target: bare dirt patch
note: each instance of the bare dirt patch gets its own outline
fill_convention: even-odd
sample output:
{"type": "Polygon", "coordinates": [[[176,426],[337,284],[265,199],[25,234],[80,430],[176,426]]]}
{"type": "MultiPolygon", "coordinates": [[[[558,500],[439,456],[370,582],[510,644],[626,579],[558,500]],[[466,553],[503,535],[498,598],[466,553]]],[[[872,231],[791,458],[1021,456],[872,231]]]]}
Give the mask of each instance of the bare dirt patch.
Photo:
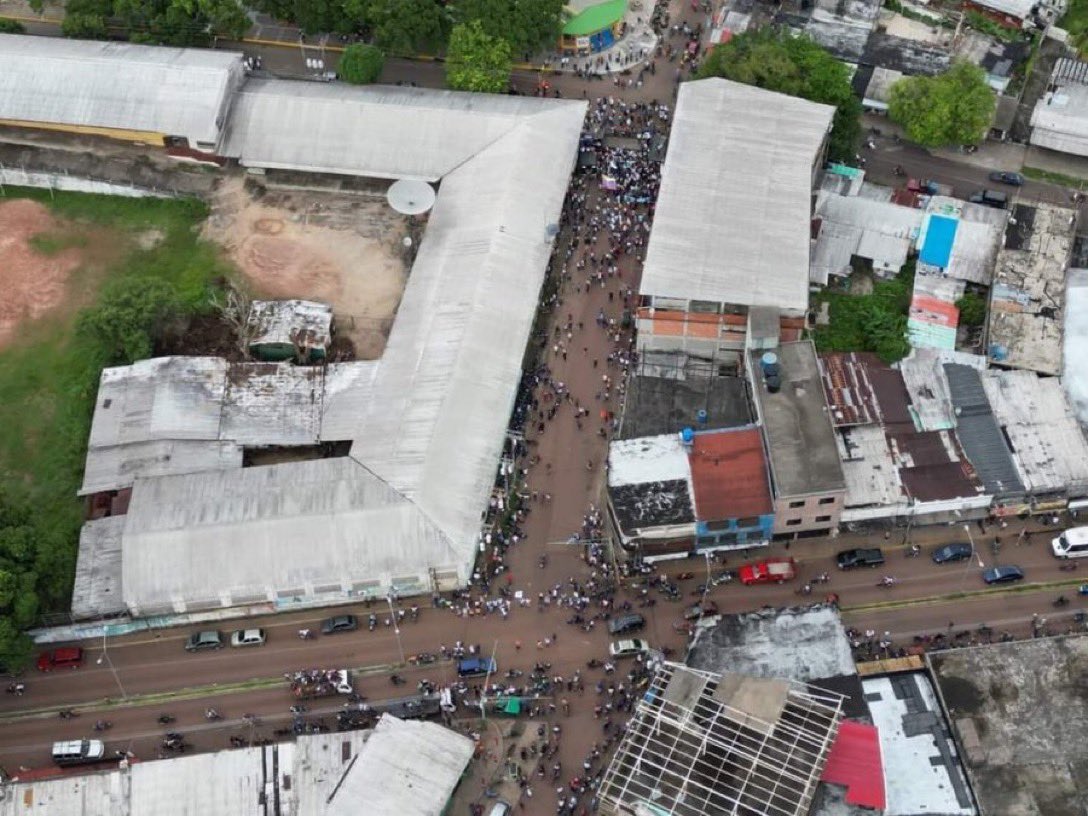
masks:
{"type": "Polygon", "coordinates": [[[382,200],[327,193],[270,191],[255,199],[242,178],[229,178],[221,185],[212,201],[212,213],[205,225],[204,236],[221,244],[249,281],[257,296],[280,298],[304,298],[332,304],[339,332],[352,339],[358,359],[375,359],[381,355],[406,283],[406,267],[402,239],[407,235],[408,223],[382,200]]]}
{"type": "Polygon", "coordinates": [[[8,344],[15,336],[21,323],[39,318],[64,303],[68,279],[83,260],[82,247],[72,246],[43,254],[30,241],[36,235],[58,232],[58,222],[44,205],[24,198],[0,202],[0,293],[0,347],[8,344]]]}

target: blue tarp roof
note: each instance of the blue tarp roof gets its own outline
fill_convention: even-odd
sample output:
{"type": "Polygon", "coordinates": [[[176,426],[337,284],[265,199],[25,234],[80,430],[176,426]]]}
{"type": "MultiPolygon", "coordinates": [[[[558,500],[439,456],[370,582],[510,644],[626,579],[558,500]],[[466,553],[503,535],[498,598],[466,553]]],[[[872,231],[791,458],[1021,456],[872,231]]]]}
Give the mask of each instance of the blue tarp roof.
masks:
{"type": "Polygon", "coordinates": [[[931,215],[926,229],[925,239],[920,254],[920,261],[944,269],[948,266],[958,223],[957,219],[936,215],[931,215]]]}

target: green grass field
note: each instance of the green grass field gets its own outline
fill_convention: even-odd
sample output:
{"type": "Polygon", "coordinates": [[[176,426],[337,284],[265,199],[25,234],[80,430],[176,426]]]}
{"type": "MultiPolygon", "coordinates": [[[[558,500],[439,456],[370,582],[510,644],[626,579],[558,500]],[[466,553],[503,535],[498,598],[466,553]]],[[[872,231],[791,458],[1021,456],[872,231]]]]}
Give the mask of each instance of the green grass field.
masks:
{"type": "MultiPolygon", "coordinates": [[[[27,590],[25,574],[32,571],[39,611],[64,609],[70,591],[82,514],[77,497],[99,375],[112,352],[96,338],[76,329],[81,311],[96,307],[103,287],[123,279],[156,278],[172,285],[181,311],[193,313],[207,309],[211,291],[230,270],[215,246],[198,239],[199,225],[206,215],[204,204],[193,200],[134,199],[8,188],[0,201],[25,197],[43,202],[66,226],[31,239],[31,247],[46,256],[68,249],[98,248],[99,269],[77,269],[68,283],[75,306],[57,309],[52,316],[24,325],[17,341],[0,351],[0,500],[0,618],[11,616],[19,628],[28,625],[26,609],[18,610],[3,591],[3,571],[23,573],[22,588],[27,590]],[[31,528],[33,553],[11,542],[13,527],[31,528]]],[[[0,658],[4,651],[0,626],[0,658]]]]}

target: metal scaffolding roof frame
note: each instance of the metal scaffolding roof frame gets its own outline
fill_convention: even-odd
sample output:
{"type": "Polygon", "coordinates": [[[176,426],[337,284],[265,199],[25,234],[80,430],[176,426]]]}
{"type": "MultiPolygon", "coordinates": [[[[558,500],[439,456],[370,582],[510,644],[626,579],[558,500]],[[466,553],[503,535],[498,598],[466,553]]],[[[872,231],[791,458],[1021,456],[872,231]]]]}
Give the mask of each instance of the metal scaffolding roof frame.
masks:
{"type": "Polygon", "coordinates": [[[626,734],[608,768],[600,789],[604,812],[688,816],[757,812],[771,816],[797,816],[807,813],[842,716],[843,697],[794,682],[709,673],[668,662],[659,669],[637,709],[626,734]],[[726,703],[730,681],[734,682],[732,703],[741,698],[752,701],[762,715],[726,703]]]}

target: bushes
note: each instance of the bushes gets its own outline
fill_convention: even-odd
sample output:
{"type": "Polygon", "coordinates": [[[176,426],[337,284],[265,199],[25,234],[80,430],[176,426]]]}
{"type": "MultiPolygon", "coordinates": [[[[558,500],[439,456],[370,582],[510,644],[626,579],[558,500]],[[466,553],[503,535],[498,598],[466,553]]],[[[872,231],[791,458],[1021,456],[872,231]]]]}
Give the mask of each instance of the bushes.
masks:
{"type": "Polygon", "coordinates": [[[911,261],[894,279],[875,281],[872,294],[860,295],[838,292],[825,292],[820,297],[830,303],[830,325],[817,327],[814,338],[819,351],[868,351],[877,353],[885,362],[891,363],[903,358],[911,351],[907,336],[907,317],[913,291],[914,266],[911,261]]]}

